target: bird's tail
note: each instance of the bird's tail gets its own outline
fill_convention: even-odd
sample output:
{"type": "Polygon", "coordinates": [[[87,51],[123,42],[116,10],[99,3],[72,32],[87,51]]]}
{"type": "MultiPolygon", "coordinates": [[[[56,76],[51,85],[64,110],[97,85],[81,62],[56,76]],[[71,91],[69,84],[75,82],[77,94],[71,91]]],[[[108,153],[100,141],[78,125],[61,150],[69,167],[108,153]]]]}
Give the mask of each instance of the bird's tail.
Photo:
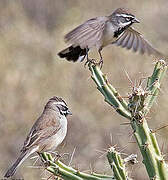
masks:
{"type": "Polygon", "coordinates": [[[65,58],[69,61],[73,61],[74,62],[78,61],[82,62],[86,56],[88,52],[88,51],[85,47],[83,50],[80,46],[76,46],[76,47],[71,46],[67,48],[58,53],[58,56],[61,58],[65,58]]]}
{"type": "Polygon", "coordinates": [[[28,150],[21,152],[20,156],[18,158],[13,165],[9,168],[4,177],[7,178],[13,176],[17,169],[27,157],[31,154],[32,154],[32,151],[26,151],[28,150]]]}

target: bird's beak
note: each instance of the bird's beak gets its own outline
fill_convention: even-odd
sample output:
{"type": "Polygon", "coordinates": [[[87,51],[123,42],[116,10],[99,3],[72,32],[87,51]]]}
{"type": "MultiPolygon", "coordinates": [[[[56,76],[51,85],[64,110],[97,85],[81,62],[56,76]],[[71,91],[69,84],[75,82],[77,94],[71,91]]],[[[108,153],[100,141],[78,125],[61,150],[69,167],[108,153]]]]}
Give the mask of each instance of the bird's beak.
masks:
{"type": "Polygon", "coordinates": [[[70,115],[72,115],[72,112],[68,110],[67,109],[67,114],[70,115]]]}
{"type": "Polygon", "coordinates": [[[134,23],[140,23],[140,21],[136,18],[135,18],[131,21],[134,23]]]}

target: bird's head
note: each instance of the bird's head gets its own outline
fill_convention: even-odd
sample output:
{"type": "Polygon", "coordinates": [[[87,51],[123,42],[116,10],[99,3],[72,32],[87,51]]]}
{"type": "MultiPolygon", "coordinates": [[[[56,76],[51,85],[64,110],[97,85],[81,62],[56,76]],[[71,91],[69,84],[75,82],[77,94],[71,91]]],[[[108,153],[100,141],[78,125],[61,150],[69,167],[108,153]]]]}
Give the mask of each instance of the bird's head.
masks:
{"type": "Polygon", "coordinates": [[[129,27],[130,26],[134,23],[140,23],[140,21],[132,14],[126,9],[122,8],[119,8],[115,10],[110,17],[111,17],[112,20],[115,25],[121,28],[125,27],[129,27]]]}
{"type": "Polygon", "coordinates": [[[45,107],[45,109],[47,108],[52,109],[57,111],[58,109],[60,113],[60,114],[65,116],[70,115],[72,115],[71,111],[69,110],[67,105],[66,103],[62,98],[54,96],[55,97],[50,98],[45,107]]]}

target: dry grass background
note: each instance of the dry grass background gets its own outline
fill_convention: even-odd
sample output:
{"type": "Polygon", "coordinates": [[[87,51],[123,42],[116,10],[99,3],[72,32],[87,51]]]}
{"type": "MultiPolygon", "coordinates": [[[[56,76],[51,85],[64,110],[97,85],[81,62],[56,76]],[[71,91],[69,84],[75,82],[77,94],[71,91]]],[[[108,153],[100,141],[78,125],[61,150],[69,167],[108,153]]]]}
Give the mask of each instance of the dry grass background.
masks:
{"type": "MultiPolygon", "coordinates": [[[[127,121],[121,117],[108,105],[104,103],[103,98],[96,89],[94,84],[91,79],[89,71],[83,67],[80,63],[73,64],[58,58],[57,52],[66,46],[63,40],[63,36],[70,30],[87,19],[92,17],[110,14],[113,10],[119,7],[126,7],[130,9],[142,23],[134,25],[156,48],[160,49],[163,53],[168,54],[167,46],[168,42],[168,0],[137,1],[133,0],[105,0],[85,0],[85,1],[73,0],[69,1],[65,0],[0,0],[0,178],[2,178],[6,170],[16,158],[18,156],[24,140],[29,130],[36,119],[40,115],[47,100],[54,95],[63,97],[67,102],[73,114],[69,119],[69,123],[68,134],[63,144],[58,149],[60,153],[67,152],[71,153],[76,146],[76,151],[72,163],[72,165],[84,171],[89,169],[90,166],[98,172],[105,172],[110,174],[111,172],[105,156],[101,157],[99,150],[107,149],[110,144],[117,144],[120,150],[124,148],[124,152],[129,153],[137,153],[139,162],[130,172],[131,177],[140,180],[148,179],[145,170],[141,162],[142,158],[136,145],[131,137],[132,129],[128,126],[119,125],[127,121]]],[[[113,46],[110,46],[103,51],[103,56],[105,60],[103,68],[103,72],[107,73],[110,80],[120,92],[125,97],[130,90],[130,85],[126,76],[124,70],[128,71],[131,78],[135,81],[141,77],[150,75],[153,68],[153,59],[146,56],[141,56],[113,46]]],[[[150,113],[148,122],[151,128],[155,128],[167,123],[168,94],[167,90],[168,88],[167,79],[165,79],[162,91],[157,101],[150,113]]],[[[42,170],[27,168],[34,162],[27,160],[18,171],[15,177],[21,177],[25,179],[43,179],[42,170]]],[[[163,153],[168,152],[167,146],[168,144],[167,140],[168,134],[166,128],[158,132],[158,139],[161,147],[164,143],[163,153]]],[[[92,56],[97,57],[97,53],[93,52],[92,56]]],[[[64,160],[67,164],[69,159],[64,160]]]]}

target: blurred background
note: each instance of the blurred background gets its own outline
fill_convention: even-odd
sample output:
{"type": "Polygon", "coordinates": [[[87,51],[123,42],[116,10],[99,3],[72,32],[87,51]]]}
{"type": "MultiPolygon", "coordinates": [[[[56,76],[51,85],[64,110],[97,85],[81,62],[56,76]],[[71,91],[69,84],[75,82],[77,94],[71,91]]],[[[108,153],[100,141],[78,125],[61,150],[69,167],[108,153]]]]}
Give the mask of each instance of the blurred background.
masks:
{"type": "MultiPolygon", "coordinates": [[[[117,114],[109,105],[105,103],[102,95],[98,92],[94,83],[91,79],[89,70],[80,63],[71,63],[61,59],[57,55],[58,52],[67,46],[64,42],[64,35],[78,25],[88,19],[97,16],[108,15],[112,13],[116,8],[123,7],[129,8],[134,15],[142,22],[133,26],[139,31],[157,48],[163,53],[168,54],[167,45],[168,47],[168,0],[139,1],[131,0],[105,0],[87,0],[83,1],[75,0],[70,1],[64,0],[2,0],[0,2],[0,160],[0,178],[2,178],[6,170],[15,160],[32,125],[41,113],[45,104],[51,96],[57,95],[64,98],[74,115],[69,118],[68,134],[64,142],[57,150],[61,153],[72,153],[75,147],[76,149],[71,165],[81,170],[87,172],[91,169],[97,172],[111,174],[111,170],[103,152],[111,145],[116,145],[117,149],[127,154],[137,153],[139,163],[129,169],[129,174],[132,178],[140,180],[148,179],[145,169],[142,163],[142,159],[132,134],[132,130],[129,125],[125,126],[120,124],[129,122],[117,114]]],[[[122,96],[126,96],[131,90],[130,83],[125,75],[126,70],[133,82],[141,78],[151,75],[154,65],[154,59],[127,51],[118,47],[110,46],[103,50],[103,56],[105,61],[102,71],[108,75],[109,81],[113,83],[122,96]]],[[[165,79],[158,99],[148,116],[148,120],[150,128],[154,129],[167,124],[168,92],[168,84],[166,79],[165,79]]],[[[33,164],[33,160],[27,159],[22,165],[15,175],[16,178],[33,179],[41,179],[50,175],[44,175],[43,170],[28,167],[33,164]]],[[[167,145],[168,133],[167,128],[157,131],[157,136],[161,149],[164,154],[168,153],[167,145]]],[[[68,164],[70,158],[65,157],[64,162],[68,164]]],[[[93,51],[92,56],[97,59],[97,53],[93,51]]]]}

